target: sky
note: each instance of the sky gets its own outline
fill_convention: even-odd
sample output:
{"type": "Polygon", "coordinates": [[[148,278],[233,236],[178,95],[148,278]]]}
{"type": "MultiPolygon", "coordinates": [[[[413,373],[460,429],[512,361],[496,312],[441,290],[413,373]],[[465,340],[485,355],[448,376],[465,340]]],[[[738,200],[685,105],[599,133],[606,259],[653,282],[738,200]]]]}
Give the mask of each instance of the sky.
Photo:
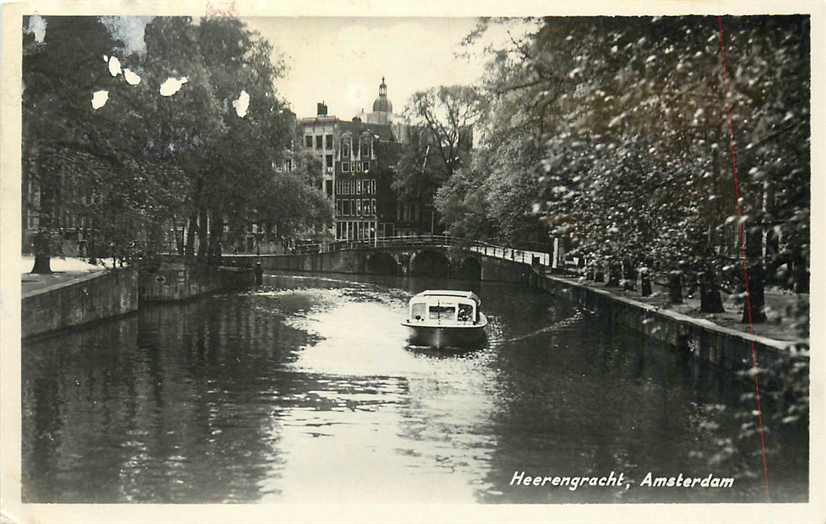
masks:
{"type": "MultiPolygon", "coordinates": [[[[470,49],[461,45],[462,40],[477,26],[476,18],[442,17],[420,18],[363,17],[252,17],[241,19],[252,29],[258,32],[274,46],[273,61],[284,60],[287,66],[285,77],[276,81],[276,89],[299,117],[315,116],[317,102],[326,102],[329,114],[348,120],[363,110],[370,112],[384,76],[395,113],[400,114],[413,92],[443,85],[475,83],[482,75],[487,57],[482,53],[486,44],[503,45],[509,29],[518,35],[525,29],[510,25],[508,29],[493,24],[480,41],[470,49]]],[[[104,16],[103,20],[114,36],[123,41],[126,48],[125,53],[145,52],[144,31],[152,16],[104,16]]],[[[44,20],[33,15],[27,28],[40,42],[48,28],[44,20]]]]}
{"type": "Polygon", "coordinates": [[[401,113],[409,97],[416,91],[440,85],[472,83],[483,73],[483,59],[477,55],[475,59],[456,58],[455,53],[463,51],[459,43],[476,26],[474,18],[244,18],[249,27],[261,33],[286,59],[288,66],[287,76],[275,84],[281,96],[287,100],[298,117],[315,116],[317,102],[324,101],[328,107],[328,114],[349,120],[363,108],[370,113],[383,76],[386,81],[389,97],[396,113],[401,113]]]}

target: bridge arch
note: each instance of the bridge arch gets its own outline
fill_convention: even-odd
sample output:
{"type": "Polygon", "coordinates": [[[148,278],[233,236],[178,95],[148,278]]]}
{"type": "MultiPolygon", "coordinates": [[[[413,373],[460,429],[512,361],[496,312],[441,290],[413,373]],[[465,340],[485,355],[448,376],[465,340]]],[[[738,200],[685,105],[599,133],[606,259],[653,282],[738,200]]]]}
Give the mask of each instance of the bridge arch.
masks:
{"type": "Polygon", "coordinates": [[[450,274],[450,261],[446,254],[436,250],[426,249],[413,254],[410,260],[410,274],[416,276],[448,277],[450,274]]]}
{"type": "Polygon", "coordinates": [[[481,280],[482,269],[481,262],[478,257],[470,256],[463,259],[459,265],[454,277],[458,279],[469,280],[481,280]]]}
{"type": "Polygon", "coordinates": [[[377,252],[369,255],[366,262],[366,268],[368,273],[382,275],[397,275],[402,273],[401,266],[394,256],[385,252],[377,252]]]}

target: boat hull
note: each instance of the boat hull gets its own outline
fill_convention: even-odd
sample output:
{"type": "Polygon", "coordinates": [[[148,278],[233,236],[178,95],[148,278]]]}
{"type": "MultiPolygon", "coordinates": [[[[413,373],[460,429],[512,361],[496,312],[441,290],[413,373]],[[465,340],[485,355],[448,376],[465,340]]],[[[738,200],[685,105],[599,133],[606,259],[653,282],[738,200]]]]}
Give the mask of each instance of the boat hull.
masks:
{"type": "Polygon", "coordinates": [[[486,320],[476,325],[468,326],[431,326],[402,322],[408,329],[409,334],[408,341],[413,345],[434,347],[438,349],[452,347],[463,348],[483,342],[486,336],[485,328],[487,324],[486,320]]]}

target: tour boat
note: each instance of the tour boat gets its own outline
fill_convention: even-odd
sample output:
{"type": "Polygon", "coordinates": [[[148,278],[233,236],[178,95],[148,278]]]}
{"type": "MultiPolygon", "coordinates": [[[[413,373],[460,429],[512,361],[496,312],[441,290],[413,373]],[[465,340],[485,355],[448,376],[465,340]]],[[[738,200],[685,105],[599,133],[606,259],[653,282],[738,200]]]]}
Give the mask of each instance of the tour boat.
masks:
{"type": "Polygon", "coordinates": [[[481,301],[477,295],[469,291],[441,290],[426,290],[416,295],[409,300],[408,318],[401,323],[411,331],[409,339],[412,344],[429,346],[437,348],[450,347],[462,347],[483,341],[488,320],[480,310],[481,301]]]}

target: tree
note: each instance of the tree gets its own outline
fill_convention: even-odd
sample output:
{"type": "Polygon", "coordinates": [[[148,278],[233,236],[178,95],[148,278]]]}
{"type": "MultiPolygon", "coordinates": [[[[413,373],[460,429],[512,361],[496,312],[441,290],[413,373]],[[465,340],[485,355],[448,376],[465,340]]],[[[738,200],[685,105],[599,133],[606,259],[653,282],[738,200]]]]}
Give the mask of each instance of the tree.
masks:
{"type": "MultiPolygon", "coordinates": [[[[548,18],[536,21],[535,28],[503,49],[492,51],[486,87],[494,104],[511,104],[507,119],[492,119],[491,143],[499,147],[525,126],[533,132],[522,138],[539,153],[534,163],[542,166],[532,203],[557,236],[565,237],[576,252],[599,264],[656,265],[663,273],[675,270],[698,275],[703,311],[720,311],[718,274],[737,280],[734,265],[738,259],[735,228],[751,231],[746,253],[751,261],[751,318],[760,320],[763,262],[781,269],[774,278],[804,275],[808,257],[808,101],[807,22],[801,17],[741,17],[724,19],[731,36],[721,41],[717,20],[711,17],[593,18],[548,18]],[[742,219],[733,218],[736,200],[731,169],[735,147],[738,151],[742,219]],[[781,78],[801,79],[790,89],[783,89],[781,78]],[[769,171],[777,177],[790,173],[784,181],[767,181],[769,171]],[[780,185],[784,206],[773,205],[780,185]],[[729,137],[728,110],[732,110],[733,134],[729,137]],[[795,142],[783,148],[785,138],[795,142]]],[[[531,164],[531,149],[526,147],[523,154],[506,157],[504,173],[518,173],[531,164]]],[[[528,207],[517,199],[513,202],[526,214],[528,207]]]]}
{"type": "Polygon", "coordinates": [[[165,228],[188,218],[186,249],[191,254],[197,244],[201,256],[222,239],[224,221],[260,222],[264,216],[272,216],[271,205],[293,209],[295,222],[324,220],[325,214],[306,193],[277,193],[285,181],[277,179],[274,167],[291,148],[295,127],[294,118],[276,93],[275,82],[283,73],[283,63],[272,61],[272,45],[235,18],[203,18],[196,27],[189,17],[155,17],[145,25],[141,50],[116,39],[118,19],[99,17],[47,17],[45,40],[39,41],[32,32],[24,34],[24,189],[29,179],[39,187],[40,241],[36,242],[36,270],[48,270],[48,258],[56,244],[47,240],[60,226],[61,215],[80,216],[93,244],[91,254],[123,254],[139,245],[150,254],[160,248],[165,228]],[[279,196],[270,202],[261,199],[262,194],[279,196]],[[293,200],[308,204],[294,207],[293,200]]]}
{"type": "MultiPolygon", "coordinates": [[[[90,255],[126,254],[128,247],[140,242],[146,247],[156,246],[159,227],[179,210],[187,192],[184,168],[190,164],[188,158],[215,132],[215,122],[203,89],[182,92],[174,101],[158,95],[157,86],[168,77],[166,73],[186,64],[195,83],[201,85],[197,58],[182,39],[190,19],[157,19],[146,28],[147,51],[127,53],[124,43],[113,39],[110,28],[98,17],[46,17],[46,38],[40,43],[27,34],[29,52],[24,53],[24,129],[24,178],[35,179],[41,194],[41,230],[61,226],[50,217],[56,211],[79,219],[89,241],[90,255]],[[160,41],[160,34],[168,39],[175,34],[177,50],[160,41]],[[97,105],[89,103],[93,93],[105,93],[97,105]]],[[[46,258],[56,246],[39,243],[43,251],[36,259],[46,258]]]]}
{"type": "MultiPolygon", "coordinates": [[[[35,262],[32,273],[50,273],[50,256],[57,248],[60,222],[65,209],[61,191],[71,185],[72,180],[66,180],[60,162],[47,162],[67,146],[82,151],[114,157],[108,148],[105,136],[98,142],[89,103],[93,89],[101,84],[109,84],[108,74],[101,65],[100,57],[111,52],[116,43],[104,26],[95,18],[49,17],[44,20],[47,30],[41,37],[33,32],[23,32],[23,175],[24,191],[31,185],[38,198],[32,200],[38,205],[29,211],[38,216],[38,230],[33,243],[35,262]]],[[[24,31],[29,22],[28,16],[24,21],[24,31]]]]}
{"type": "Polygon", "coordinates": [[[392,186],[399,198],[426,207],[433,206],[433,198],[438,188],[447,182],[468,160],[473,144],[473,129],[483,112],[483,101],[474,87],[455,85],[437,87],[428,90],[414,93],[407,104],[405,115],[411,127],[408,141],[403,145],[392,186]]]}

